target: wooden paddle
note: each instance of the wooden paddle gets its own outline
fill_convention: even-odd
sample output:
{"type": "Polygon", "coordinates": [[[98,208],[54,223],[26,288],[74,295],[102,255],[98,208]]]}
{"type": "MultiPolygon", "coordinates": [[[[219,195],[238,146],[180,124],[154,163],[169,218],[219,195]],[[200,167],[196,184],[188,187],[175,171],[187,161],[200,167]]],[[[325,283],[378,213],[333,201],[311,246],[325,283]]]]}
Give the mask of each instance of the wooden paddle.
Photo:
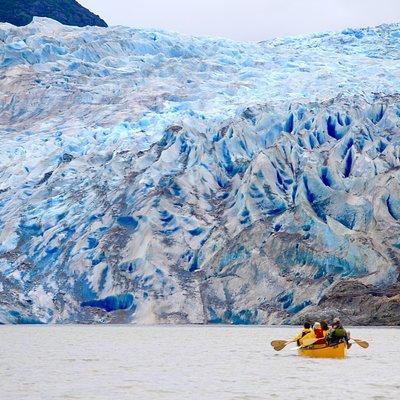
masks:
{"type": "Polygon", "coordinates": [[[300,342],[302,343],[300,347],[306,347],[311,345],[320,340],[322,338],[310,338],[308,339],[304,339],[300,342]]]}
{"type": "MultiPolygon", "coordinates": [[[[309,338],[311,339],[303,339],[302,344],[300,347],[300,348],[309,346],[313,344],[320,339],[315,339],[309,338]]],[[[365,348],[365,349],[369,347],[369,343],[366,341],[358,339],[352,338],[350,339],[353,341],[361,347],[365,348]]]]}
{"type": "Polygon", "coordinates": [[[322,338],[312,338],[308,339],[303,339],[302,344],[303,345],[293,348],[292,349],[292,350],[296,350],[304,348],[309,346],[313,344],[317,341],[321,339],[322,338]]]}
{"type": "Polygon", "coordinates": [[[287,341],[283,340],[275,340],[271,341],[271,346],[275,349],[273,350],[279,351],[281,350],[289,344],[294,342],[294,340],[287,341]]]}
{"type": "Polygon", "coordinates": [[[369,347],[369,343],[366,341],[358,339],[352,338],[350,339],[353,341],[361,347],[366,349],[367,348],[369,347]]]}

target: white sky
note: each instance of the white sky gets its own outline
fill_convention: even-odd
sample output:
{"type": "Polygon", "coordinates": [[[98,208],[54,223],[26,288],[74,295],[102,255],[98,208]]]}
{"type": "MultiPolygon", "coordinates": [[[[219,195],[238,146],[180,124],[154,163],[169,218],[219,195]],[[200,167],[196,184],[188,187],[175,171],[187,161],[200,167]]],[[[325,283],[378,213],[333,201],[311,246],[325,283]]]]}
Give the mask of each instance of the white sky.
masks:
{"type": "Polygon", "coordinates": [[[124,25],[133,27],[171,30],[193,35],[214,36],[219,36],[246,41],[251,40],[260,41],[272,37],[292,35],[331,30],[340,30],[346,27],[361,27],[378,25],[382,23],[400,22],[400,0],[77,0],[83,5],[102,17],[110,25],[124,25]]]}

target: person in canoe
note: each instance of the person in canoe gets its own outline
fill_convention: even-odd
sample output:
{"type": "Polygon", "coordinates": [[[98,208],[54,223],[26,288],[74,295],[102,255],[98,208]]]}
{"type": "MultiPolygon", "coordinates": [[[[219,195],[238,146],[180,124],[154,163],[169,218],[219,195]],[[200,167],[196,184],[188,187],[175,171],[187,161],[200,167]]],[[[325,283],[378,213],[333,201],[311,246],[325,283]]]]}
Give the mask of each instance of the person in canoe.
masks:
{"type": "Polygon", "coordinates": [[[310,322],[305,322],[302,330],[294,339],[297,343],[298,346],[301,346],[301,342],[303,338],[307,335],[309,335],[312,331],[310,322]]]}
{"type": "Polygon", "coordinates": [[[325,334],[319,322],[315,322],[312,329],[310,329],[308,333],[307,333],[299,339],[297,341],[299,345],[304,345],[304,341],[306,340],[310,340],[311,338],[312,344],[313,345],[327,344],[326,343],[325,334]]]}
{"type": "Polygon", "coordinates": [[[313,329],[314,337],[319,340],[313,343],[317,345],[322,344],[326,344],[326,340],[325,337],[326,335],[322,327],[321,323],[317,322],[315,322],[313,326],[313,329]]]}
{"type": "Polygon", "coordinates": [[[332,327],[327,336],[327,340],[329,345],[334,345],[339,343],[343,341],[345,341],[347,345],[347,349],[351,347],[351,344],[349,342],[350,337],[349,333],[345,330],[339,319],[340,318],[335,318],[332,323],[332,327]]]}
{"type": "Polygon", "coordinates": [[[321,327],[324,332],[324,336],[326,337],[328,333],[330,328],[329,327],[328,323],[324,320],[320,321],[321,327]]]}

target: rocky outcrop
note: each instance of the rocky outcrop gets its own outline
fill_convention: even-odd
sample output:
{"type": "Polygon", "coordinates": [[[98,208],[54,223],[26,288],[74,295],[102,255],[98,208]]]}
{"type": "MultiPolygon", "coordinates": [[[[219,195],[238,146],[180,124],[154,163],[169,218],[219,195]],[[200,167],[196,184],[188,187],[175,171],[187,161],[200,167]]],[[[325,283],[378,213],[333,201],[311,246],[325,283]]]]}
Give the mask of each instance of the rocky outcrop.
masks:
{"type": "Polygon", "coordinates": [[[325,319],[330,321],[335,317],[340,316],[343,323],[351,325],[373,325],[377,326],[384,325],[393,325],[400,326],[400,284],[396,284],[388,287],[379,287],[371,285],[366,285],[354,280],[339,282],[335,285],[326,293],[323,296],[317,305],[308,308],[290,321],[293,323],[301,323],[306,320],[315,321],[325,319]]]}
{"type": "Polygon", "coordinates": [[[89,26],[94,26],[107,27],[107,23],[98,16],[94,14],[74,0],[3,0],[0,4],[0,22],[7,22],[17,26],[21,26],[29,24],[35,16],[40,17],[45,17],[53,19],[65,25],[80,26],[78,27],[89,26]]]}

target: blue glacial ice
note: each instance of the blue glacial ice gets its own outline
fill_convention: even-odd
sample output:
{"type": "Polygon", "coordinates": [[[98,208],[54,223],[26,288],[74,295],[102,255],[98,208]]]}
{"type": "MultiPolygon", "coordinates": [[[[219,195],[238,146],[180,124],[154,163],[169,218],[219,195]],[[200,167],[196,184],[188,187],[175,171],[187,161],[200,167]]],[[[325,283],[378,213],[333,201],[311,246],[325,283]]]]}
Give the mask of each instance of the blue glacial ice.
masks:
{"type": "Polygon", "coordinates": [[[243,44],[224,39],[190,37],[169,32],[125,28],[75,28],[37,17],[28,27],[0,24],[0,310],[0,323],[82,322],[189,323],[220,322],[239,324],[288,322],[317,303],[338,281],[349,280],[384,287],[398,281],[400,260],[400,93],[400,24],[243,44]]]}

